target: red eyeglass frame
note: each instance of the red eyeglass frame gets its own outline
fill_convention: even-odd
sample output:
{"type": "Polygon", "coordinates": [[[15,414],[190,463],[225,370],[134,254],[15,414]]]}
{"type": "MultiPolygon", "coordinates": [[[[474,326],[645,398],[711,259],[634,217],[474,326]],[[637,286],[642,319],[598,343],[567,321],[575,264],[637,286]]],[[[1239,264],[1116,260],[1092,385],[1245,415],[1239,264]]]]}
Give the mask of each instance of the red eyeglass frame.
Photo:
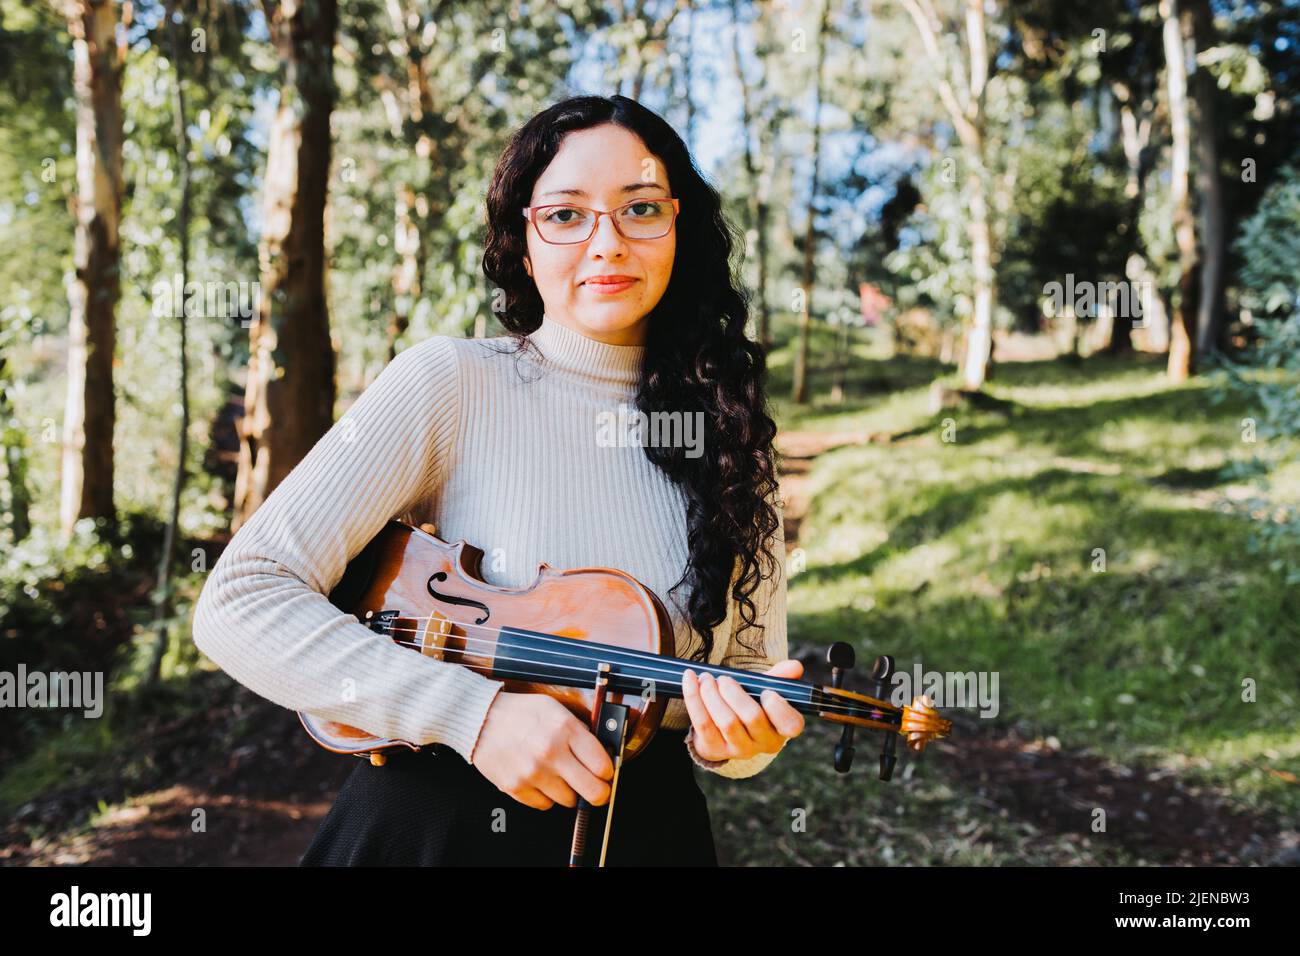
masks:
{"type": "Polygon", "coordinates": [[[680,213],[680,199],[667,197],[651,197],[631,200],[610,210],[601,210],[572,203],[558,203],[526,207],[521,211],[533,226],[539,237],[548,244],[569,245],[589,241],[598,229],[601,216],[609,215],[616,231],[624,239],[630,241],[652,241],[666,237],[671,232],[680,213]],[[559,243],[546,240],[536,222],[536,216],[539,211],[560,206],[586,210],[595,214],[591,233],[585,239],[564,243],[559,243]],[[664,234],[650,239],[646,239],[630,237],[623,233],[614,214],[630,205],[641,203],[669,201],[673,206],[673,218],[664,234]]]}

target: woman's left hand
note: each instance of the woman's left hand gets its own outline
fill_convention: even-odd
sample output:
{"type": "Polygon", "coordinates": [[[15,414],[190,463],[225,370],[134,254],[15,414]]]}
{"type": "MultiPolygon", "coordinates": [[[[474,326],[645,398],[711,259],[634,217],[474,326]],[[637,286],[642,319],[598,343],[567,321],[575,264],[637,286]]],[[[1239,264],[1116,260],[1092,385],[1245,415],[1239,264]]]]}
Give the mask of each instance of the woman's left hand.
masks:
{"type": "MultiPolygon", "coordinates": [[[[693,725],[692,745],[696,753],[705,760],[745,759],[761,753],[774,753],[780,750],[786,740],[797,736],[804,730],[804,717],[774,690],[763,690],[761,704],[747,693],[736,680],[726,675],[716,679],[706,672],[701,678],[688,668],[683,675],[683,698],[693,725]]],[[[775,665],[764,673],[774,677],[797,679],[804,673],[800,661],[789,659],[775,665]]]]}

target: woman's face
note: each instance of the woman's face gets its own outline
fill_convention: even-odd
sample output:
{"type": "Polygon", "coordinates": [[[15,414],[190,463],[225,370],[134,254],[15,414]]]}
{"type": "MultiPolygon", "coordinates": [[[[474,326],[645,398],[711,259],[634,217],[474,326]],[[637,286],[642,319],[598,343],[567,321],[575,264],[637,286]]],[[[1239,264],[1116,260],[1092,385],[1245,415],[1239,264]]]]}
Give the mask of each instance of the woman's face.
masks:
{"type": "MultiPolygon", "coordinates": [[[[549,318],[591,338],[618,346],[644,343],[647,315],[661,299],[670,279],[676,248],[676,223],[663,238],[627,240],[615,230],[611,217],[601,215],[595,232],[585,243],[549,244],[528,224],[525,268],[534,281],[549,318]],[[633,280],[624,287],[588,282],[594,277],[621,275],[633,280]]],[[[636,199],[663,199],[672,197],[665,167],[635,134],[613,123],[567,133],[555,157],[535,182],[529,205],[570,204],[608,211],[636,199]]]]}

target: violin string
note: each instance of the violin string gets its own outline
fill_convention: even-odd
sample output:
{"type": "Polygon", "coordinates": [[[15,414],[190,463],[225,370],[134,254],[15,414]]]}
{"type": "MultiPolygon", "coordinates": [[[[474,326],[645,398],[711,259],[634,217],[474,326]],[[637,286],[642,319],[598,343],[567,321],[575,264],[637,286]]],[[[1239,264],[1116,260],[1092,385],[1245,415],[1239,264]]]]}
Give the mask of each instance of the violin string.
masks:
{"type": "MultiPolygon", "coordinates": [[[[585,666],[566,665],[544,659],[530,658],[519,658],[496,653],[492,654],[493,660],[510,661],[549,666],[564,670],[578,671],[583,673],[594,672],[597,661],[586,655],[556,651],[544,651],[544,653],[557,658],[567,658],[579,661],[585,666]]],[[[681,672],[666,664],[653,664],[635,660],[631,663],[621,662],[626,666],[637,667],[652,674],[665,674],[675,676],[681,672]]],[[[479,638],[466,635],[462,639],[468,644],[486,645],[485,650],[490,650],[501,646],[487,638],[479,638]]],[[[815,690],[812,686],[787,679],[778,679],[783,685],[803,691],[815,690]]],[[[650,680],[668,687],[681,687],[683,682],[676,680],[664,680],[651,676],[650,680]]],[[[387,633],[399,632],[420,633],[413,629],[385,627],[387,633]]],[[[618,671],[620,676],[633,678],[644,677],[644,673],[634,673],[630,671],[618,671]]],[[[741,680],[771,676],[746,672],[741,680]]],[[[423,645],[416,642],[395,641],[406,646],[422,649],[423,645]]],[[[693,670],[714,674],[708,667],[688,666],[693,670]]],[[[760,689],[778,690],[778,686],[760,685],[760,689]]],[[[651,656],[657,662],[665,660],[659,656],[651,656]]],[[[507,650],[525,650],[528,648],[507,648],[507,650]]],[[[724,671],[713,676],[724,676],[724,671]]]]}
{"type": "MultiPolygon", "coordinates": [[[[583,675],[591,675],[593,682],[599,673],[595,663],[577,655],[561,655],[556,652],[547,652],[559,656],[568,656],[585,662],[588,666],[566,665],[533,658],[522,658],[494,654],[493,661],[511,662],[552,668],[551,672],[523,671],[512,673],[510,679],[523,680],[530,677],[537,677],[541,683],[553,682],[555,670],[573,671],[583,675]]],[[[882,709],[864,702],[828,700],[824,703],[816,705],[819,712],[842,714],[846,716],[862,716],[864,711],[868,713],[882,709]]],[[[680,691],[684,697],[684,685],[681,681],[651,678],[655,687],[680,691]]],[[[425,646],[413,641],[394,640],[396,644],[422,651],[425,646]]],[[[635,679],[642,675],[619,671],[616,675],[635,679]]],[[[465,637],[466,642],[488,642],[486,638],[465,637]]],[[[811,698],[806,700],[799,698],[795,702],[813,705],[811,698]]],[[[897,713],[897,709],[891,705],[883,709],[891,713],[897,713]]],[[[486,668],[488,665],[464,665],[473,668],[486,668]]],[[[659,669],[667,673],[676,673],[669,669],[659,669]]],[[[795,683],[802,688],[808,686],[795,683]]]]}
{"type": "MultiPolygon", "coordinates": [[[[779,678],[747,671],[738,679],[724,670],[715,672],[708,666],[697,666],[690,661],[690,669],[716,676],[732,676],[741,683],[757,678],[760,682],[759,689],[772,689],[779,693],[782,686],[805,691],[816,690],[812,686],[790,679],[779,678]],[[763,685],[762,681],[772,682],[763,685]]],[[[878,705],[862,701],[843,701],[828,699],[824,705],[818,705],[819,711],[860,717],[864,712],[883,710],[892,713],[899,713],[899,707],[886,703],[878,705]]],[[[532,658],[518,658],[493,653],[494,660],[519,662],[593,674],[595,662],[585,655],[555,651],[544,651],[554,657],[566,657],[583,662],[584,666],[565,665],[532,658]]],[[[600,644],[615,652],[625,653],[634,659],[630,666],[642,668],[653,673],[675,675],[681,672],[663,663],[666,659],[659,655],[645,655],[644,661],[640,652],[600,644]]],[[[489,638],[479,638],[468,635],[454,635],[468,644],[487,645],[488,651],[500,646],[489,638]]],[[[658,686],[681,689],[685,693],[682,681],[656,678],[652,676],[651,680],[658,686]]],[[[384,625],[384,632],[420,633],[420,629],[400,628],[384,625]]],[[[635,679],[644,675],[621,670],[618,675],[635,679]]],[[[421,650],[423,646],[414,642],[394,641],[421,650]]],[[[570,647],[576,646],[562,640],[541,638],[570,647]]],[[[479,628],[493,631],[499,633],[499,629],[479,628]]],[[[806,703],[813,704],[809,698],[806,703]]]]}
{"type": "MultiPolygon", "coordinates": [[[[664,660],[664,656],[634,649],[601,644],[601,648],[608,648],[610,652],[637,661],[644,661],[646,667],[654,667],[656,663],[664,660]]],[[[578,639],[529,632],[519,635],[533,641],[558,644],[566,648],[595,646],[594,642],[584,642],[578,639]]],[[[744,676],[758,680],[775,690],[781,687],[803,687],[807,686],[795,680],[750,671],[746,671],[744,676]]],[[[459,622],[443,617],[413,617],[399,616],[403,620],[447,620],[451,623],[466,630],[485,631],[492,635],[501,635],[503,628],[459,622]]],[[[391,624],[384,624],[383,629],[390,633],[399,631],[418,634],[428,629],[395,627],[391,624]]],[[[718,676],[727,671],[715,672],[709,668],[718,665],[702,665],[696,666],[696,662],[686,662],[690,668],[718,676]]],[[[567,654],[585,660],[585,655],[567,654]]],[[[554,651],[558,656],[566,652],[554,651]]],[[[479,638],[476,640],[491,640],[488,638],[479,638]]]]}

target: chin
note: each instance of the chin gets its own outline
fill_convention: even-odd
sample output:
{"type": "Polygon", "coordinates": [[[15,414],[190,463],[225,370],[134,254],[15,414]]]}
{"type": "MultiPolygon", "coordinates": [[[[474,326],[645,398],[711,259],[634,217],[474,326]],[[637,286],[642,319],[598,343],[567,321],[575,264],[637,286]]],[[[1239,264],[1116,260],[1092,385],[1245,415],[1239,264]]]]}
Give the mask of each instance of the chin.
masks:
{"type": "Polygon", "coordinates": [[[611,303],[606,307],[599,306],[583,310],[577,317],[578,321],[588,328],[597,331],[607,333],[621,332],[635,327],[645,315],[645,311],[629,308],[624,304],[611,303]]]}

